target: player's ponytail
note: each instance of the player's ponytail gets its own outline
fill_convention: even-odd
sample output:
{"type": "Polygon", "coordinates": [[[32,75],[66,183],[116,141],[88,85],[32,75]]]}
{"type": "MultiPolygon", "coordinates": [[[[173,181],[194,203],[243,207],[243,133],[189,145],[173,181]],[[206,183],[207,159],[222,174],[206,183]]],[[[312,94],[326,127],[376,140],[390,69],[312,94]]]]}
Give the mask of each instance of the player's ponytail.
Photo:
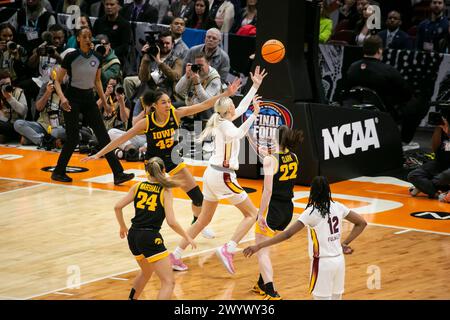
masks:
{"type": "Polygon", "coordinates": [[[208,137],[212,135],[214,130],[224,118],[228,112],[230,106],[234,106],[233,101],[228,97],[222,97],[215,102],[214,109],[214,114],[210,118],[207,123],[204,130],[202,131],[197,140],[198,144],[204,140],[208,137]]]}
{"type": "Polygon", "coordinates": [[[282,151],[287,148],[292,151],[294,151],[299,144],[303,141],[303,131],[301,130],[291,129],[285,125],[283,125],[278,128],[278,141],[280,148],[281,152],[282,151]]]}
{"type": "Polygon", "coordinates": [[[318,210],[322,217],[324,218],[326,214],[329,214],[330,208],[330,204],[332,200],[330,187],[326,177],[322,176],[316,176],[312,181],[311,186],[309,200],[306,208],[312,206],[313,210],[318,210]]]}
{"type": "Polygon", "coordinates": [[[148,162],[145,167],[146,170],[149,175],[157,180],[162,186],[166,188],[170,188],[177,187],[179,184],[173,179],[166,176],[164,171],[165,167],[164,163],[162,159],[158,157],[152,157],[148,162]]]}

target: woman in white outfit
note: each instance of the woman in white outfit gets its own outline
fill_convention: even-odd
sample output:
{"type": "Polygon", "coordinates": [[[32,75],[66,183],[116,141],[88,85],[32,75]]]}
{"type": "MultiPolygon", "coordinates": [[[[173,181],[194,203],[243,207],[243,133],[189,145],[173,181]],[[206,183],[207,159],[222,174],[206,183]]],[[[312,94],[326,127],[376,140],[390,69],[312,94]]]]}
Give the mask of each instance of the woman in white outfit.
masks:
{"type": "MultiPolygon", "coordinates": [[[[236,229],[230,241],[216,250],[226,269],[234,275],[233,256],[238,243],[255,223],[257,214],[257,210],[244,190],[237,181],[235,172],[239,167],[239,160],[240,140],[244,137],[255,120],[259,112],[259,98],[255,96],[258,89],[267,73],[257,65],[254,75],[250,72],[253,85],[236,109],[232,100],[228,98],[220,98],[215,105],[215,112],[211,117],[199,138],[200,142],[211,134],[214,138],[214,152],[209,161],[209,165],[203,176],[203,191],[204,199],[201,213],[198,219],[188,230],[188,234],[194,239],[202,229],[210,223],[220,200],[226,199],[243,213],[244,217],[236,229]],[[232,122],[246,112],[253,99],[253,113],[240,127],[236,127],[232,122]]],[[[170,256],[173,270],[184,271],[189,268],[181,261],[183,250],[188,246],[188,242],[182,239],[179,245],[170,256]]]]}
{"type": "Polygon", "coordinates": [[[332,200],[330,188],[327,179],[322,176],[317,176],[312,181],[309,200],[305,211],[301,214],[296,222],[291,223],[288,229],[270,239],[244,249],[244,256],[249,257],[261,249],[281,242],[288,239],[306,226],[308,227],[309,253],[311,260],[311,273],[309,291],[313,296],[315,300],[340,300],[344,291],[345,269],[345,262],[343,254],[351,254],[354,250],[348,245],[363,231],[367,224],[362,217],[342,204],[332,200]],[[349,221],[355,225],[345,240],[341,242],[343,218],[349,221]]]}

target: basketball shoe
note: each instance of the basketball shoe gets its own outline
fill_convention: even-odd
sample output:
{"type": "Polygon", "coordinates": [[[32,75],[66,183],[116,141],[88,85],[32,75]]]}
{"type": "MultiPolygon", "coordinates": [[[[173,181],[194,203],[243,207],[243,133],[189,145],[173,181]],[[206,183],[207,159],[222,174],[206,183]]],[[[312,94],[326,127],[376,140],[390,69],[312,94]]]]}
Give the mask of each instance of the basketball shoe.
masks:
{"type": "Polygon", "coordinates": [[[215,238],[215,234],[213,230],[207,227],[205,227],[202,231],[202,236],[207,239],[211,239],[215,238]]]}
{"type": "Polygon", "coordinates": [[[264,297],[264,300],[282,300],[281,296],[279,295],[277,291],[273,292],[275,293],[266,293],[264,297]]]}
{"type": "Polygon", "coordinates": [[[251,290],[253,292],[259,295],[264,296],[266,295],[266,293],[260,286],[258,282],[257,282],[251,290]]]}
{"type": "Polygon", "coordinates": [[[188,270],[188,266],[183,263],[181,259],[177,259],[173,254],[174,253],[170,253],[169,257],[171,265],[172,265],[172,269],[178,271],[184,271],[188,270]]]}
{"type": "Polygon", "coordinates": [[[417,188],[413,186],[409,188],[409,192],[412,197],[416,197],[420,192],[421,191],[417,188]]]}
{"type": "Polygon", "coordinates": [[[235,273],[235,269],[233,263],[233,259],[234,253],[231,253],[228,251],[227,244],[224,244],[223,246],[216,249],[216,254],[220,259],[227,270],[230,274],[234,274],[235,273]]]}

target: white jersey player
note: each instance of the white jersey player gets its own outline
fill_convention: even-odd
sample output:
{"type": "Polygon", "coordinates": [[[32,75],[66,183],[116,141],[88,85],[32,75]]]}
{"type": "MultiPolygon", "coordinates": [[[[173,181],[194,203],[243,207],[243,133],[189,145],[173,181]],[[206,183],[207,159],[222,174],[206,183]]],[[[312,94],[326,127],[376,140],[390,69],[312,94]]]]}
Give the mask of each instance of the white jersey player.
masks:
{"type": "Polygon", "coordinates": [[[306,226],[308,227],[309,253],[311,260],[311,273],[309,291],[316,300],[337,300],[341,298],[344,291],[345,269],[345,263],[343,253],[349,254],[353,252],[349,245],[364,229],[367,224],[363,218],[340,203],[332,200],[330,188],[326,178],[322,176],[318,176],[313,179],[311,186],[310,195],[307,207],[296,222],[292,223],[289,228],[271,239],[245,249],[243,254],[248,257],[263,248],[286,240],[306,226]],[[341,243],[342,220],[345,219],[355,224],[349,236],[341,243]]]}
{"type": "MultiPolygon", "coordinates": [[[[199,141],[210,135],[214,136],[214,153],[209,160],[209,164],[203,175],[203,192],[204,198],[201,212],[198,219],[188,230],[188,234],[194,239],[202,229],[208,225],[214,214],[220,200],[226,199],[240,210],[244,216],[228,243],[217,249],[217,254],[226,268],[231,274],[235,273],[233,258],[238,243],[255,223],[257,214],[257,209],[252,203],[244,189],[238,183],[235,172],[239,167],[238,159],[240,147],[240,140],[244,137],[255,120],[259,112],[259,98],[255,95],[264,78],[267,74],[264,70],[260,71],[260,67],[257,65],[254,76],[251,72],[252,87],[236,109],[231,99],[219,99],[215,105],[215,112],[208,121],[204,130],[200,136],[199,141]],[[251,103],[253,98],[253,113],[240,127],[236,127],[232,122],[246,112],[251,103]]],[[[187,266],[181,261],[182,253],[189,243],[182,239],[179,245],[170,256],[173,269],[180,271],[187,270],[187,266]]]]}

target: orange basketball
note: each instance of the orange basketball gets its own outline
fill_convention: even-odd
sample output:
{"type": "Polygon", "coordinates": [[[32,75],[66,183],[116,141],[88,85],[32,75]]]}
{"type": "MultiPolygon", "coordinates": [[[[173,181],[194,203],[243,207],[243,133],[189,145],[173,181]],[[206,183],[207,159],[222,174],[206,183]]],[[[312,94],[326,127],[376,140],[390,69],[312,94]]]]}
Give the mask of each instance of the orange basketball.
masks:
{"type": "Polygon", "coordinates": [[[284,57],[285,55],[285,48],[282,42],[279,41],[274,39],[273,39],[266,41],[262,47],[261,52],[262,56],[264,60],[270,63],[277,63],[281,61],[284,57]]]}

